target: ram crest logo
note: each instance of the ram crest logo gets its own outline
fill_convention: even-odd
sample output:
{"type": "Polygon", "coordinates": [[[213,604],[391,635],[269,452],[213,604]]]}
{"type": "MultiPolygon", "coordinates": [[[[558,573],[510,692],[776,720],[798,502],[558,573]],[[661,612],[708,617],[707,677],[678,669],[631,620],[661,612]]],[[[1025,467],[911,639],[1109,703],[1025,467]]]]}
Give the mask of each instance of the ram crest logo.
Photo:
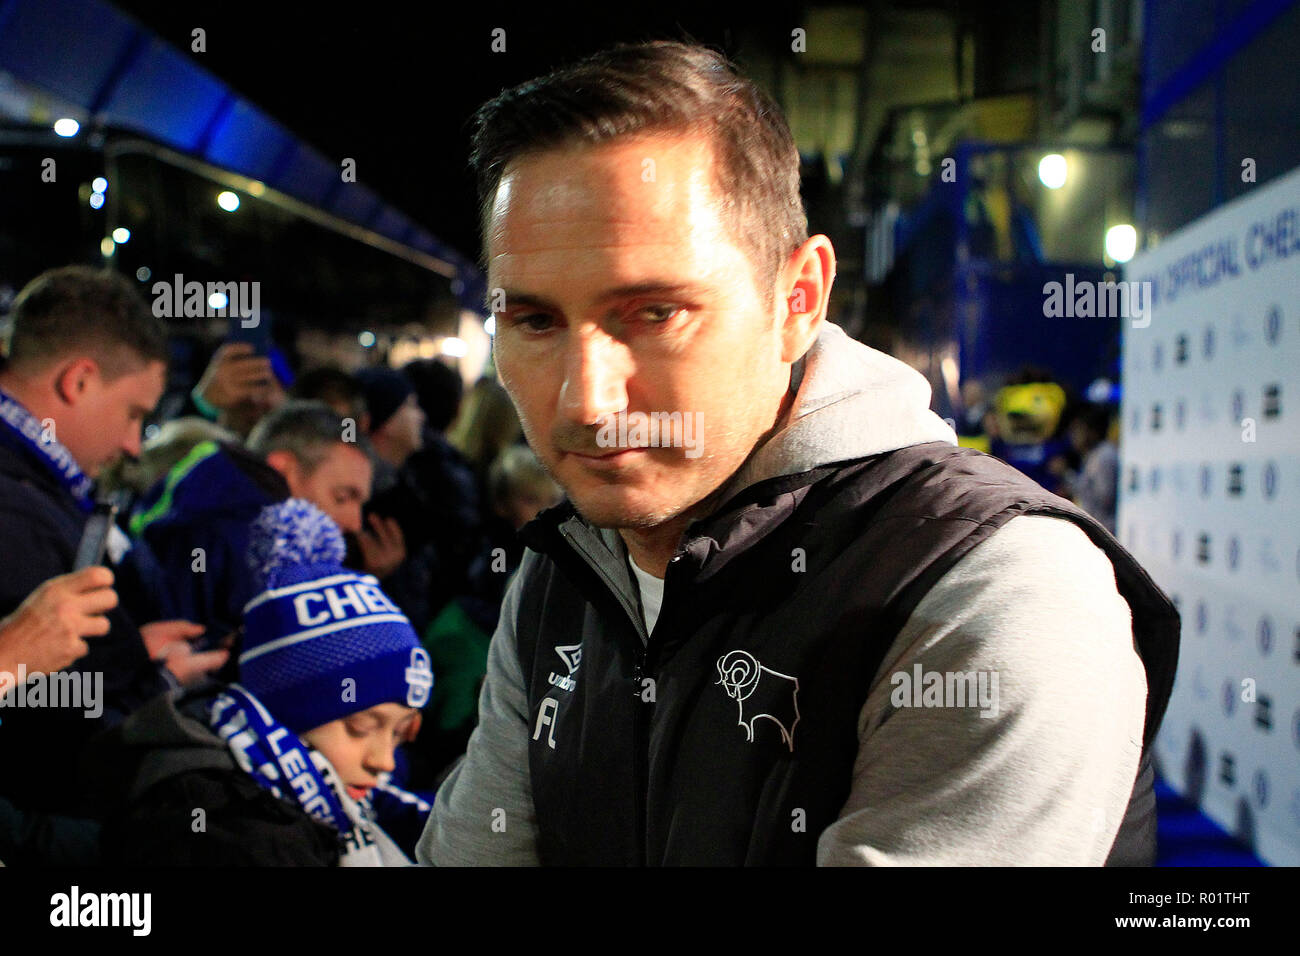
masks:
{"type": "Polygon", "coordinates": [[[780,731],[783,741],[793,753],[793,734],[800,717],[797,700],[798,679],[764,667],[747,651],[733,650],[720,657],[717,662],[719,681],[728,695],[737,701],[739,709],[739,725],[745,728],[748,741],[753,742],[756,721],[765,718],[773,722],[780,731]]]}

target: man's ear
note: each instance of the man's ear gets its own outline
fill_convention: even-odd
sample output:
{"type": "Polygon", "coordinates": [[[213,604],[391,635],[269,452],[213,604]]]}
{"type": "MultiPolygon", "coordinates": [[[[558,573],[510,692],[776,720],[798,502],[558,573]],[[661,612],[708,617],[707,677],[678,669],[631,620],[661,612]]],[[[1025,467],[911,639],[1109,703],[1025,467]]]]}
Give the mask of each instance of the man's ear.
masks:
{"type": "Polygon", "coordinates": [[[66,361],[57,368],[54,374],[54,387],[59,399],[67,404],[74,405],[79,402],[92,378],[100,372],[98,364],[90,358],[82,357],[66,361]]]}
{"type": "Polygon", "coordinates": [[[302,477],[302,468],[296,457],[289,451],[281,449],[269,452],[266,457],[266,462],[284,477],[292,495],[296,496],[302,477]]]}
{"type": "Polygon", "coordinates": [[[815,235],[806,240],[790,257],[783,272],[780,289],[784,297],[784,303],[778,303],[778,316],[784,315],[782,329],[782,362],[794,362],[804,355],[816,339],[827,313],[830,290],[835,276],[835,254],[829,238],[824,235],[815,235]]]}

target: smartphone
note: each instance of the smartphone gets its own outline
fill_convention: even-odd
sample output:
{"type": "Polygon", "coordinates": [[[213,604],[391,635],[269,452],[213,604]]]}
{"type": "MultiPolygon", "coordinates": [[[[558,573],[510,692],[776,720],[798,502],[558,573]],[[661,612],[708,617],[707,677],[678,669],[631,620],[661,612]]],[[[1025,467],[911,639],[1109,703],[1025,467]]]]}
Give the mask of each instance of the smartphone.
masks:
{"type": "Polygon", "coordinates": [[[244,342],[253,345],[255,354],[259,356],[268,356],[271,343],[271,330],[270,315],[264,311],[259,311],[256,324],[249,327],[244,326],[245,321],[253,321],[238,314],[231,314],[228,318],[228,330],[226,342],[244,342]]]}
{"type": "Polygon", "coordinates": [[[109,534],[114,522],[117,510],[116,504],[109,502],[98,502],[92,514],[85,525],[76,555],[73,571],[103,563],[109,534]]]}

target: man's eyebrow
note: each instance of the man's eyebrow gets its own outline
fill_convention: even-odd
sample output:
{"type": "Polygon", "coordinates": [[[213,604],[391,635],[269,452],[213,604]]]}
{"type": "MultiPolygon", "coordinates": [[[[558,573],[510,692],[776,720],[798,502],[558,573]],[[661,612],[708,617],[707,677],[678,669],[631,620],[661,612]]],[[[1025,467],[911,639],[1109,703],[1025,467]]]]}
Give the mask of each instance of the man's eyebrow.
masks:
{"type": "Polygon", "coordinates": [[[694,296],[702,294],[705,290],[702,286],[688,283],[670,282],[652,280],[615,287],[601,294],[596,301],[601,302],[618,298],[628,298],[653,295],[672,296],[694,296]]]}
{"type": "Polygon", "coordinates": [[[515,291],[508,289],[503,289],[505,301],[508,307],[522,305],[552,311],[560,311],[558,305],[551,300],[541,296],[515,291]]]}
{"type": "MultiPolygon", "coordinates": [[[[606,302],[611,300],[655,295],[662,296],[682,296],[691,297],[703,295],[706,290],[703,286],[688,283],[670,282],[652,280],[613,287],[601,293],[596,299],[597,303],[606,302]]],[[[507,288],[503,290],[506,303],[510,307],[522,305],[557,312],[562,311],[557,303],[547,297],[524,292],[514,291],[507,288]]]]}

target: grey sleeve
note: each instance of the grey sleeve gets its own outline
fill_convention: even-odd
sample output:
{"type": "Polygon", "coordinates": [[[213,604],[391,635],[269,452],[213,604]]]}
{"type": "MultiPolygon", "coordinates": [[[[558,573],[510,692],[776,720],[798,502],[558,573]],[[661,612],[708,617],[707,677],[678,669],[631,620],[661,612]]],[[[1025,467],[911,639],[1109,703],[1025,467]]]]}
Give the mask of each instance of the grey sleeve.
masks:
{"type": "Polygon", "coordinates": [[[470,738],[465,757],[438,789],[430,816],[417,847],[418,862],[440,866],[495,865],[538,865],[535,814],[531,794],[528,760],[528,721],[525,683],[516,651],[515,626],[518,612],[519,592],[534,554],[528,550],[507,590],[498,624],[489,646],[486,676],[479,700],[478,723],[470,738]]]}
{"type": "Polygon", "coordinates": [[[818,865],[1103,865],[1122,821],[1135,780],[1145,720],[1146,675],[1133,640],[1130,608],[1117,591],[1112,564],[1081,530],[1063,518],[1020,515],[957,563],[918,604],[875,676],[859,721],[860,745],[849,796],[838,820],[819,835],[818,865]],[[914,681],[918,664],[923,685],[928,673],[984,672],[987,694],[981,706],[919,706],[903,680],[914,681]]]}

